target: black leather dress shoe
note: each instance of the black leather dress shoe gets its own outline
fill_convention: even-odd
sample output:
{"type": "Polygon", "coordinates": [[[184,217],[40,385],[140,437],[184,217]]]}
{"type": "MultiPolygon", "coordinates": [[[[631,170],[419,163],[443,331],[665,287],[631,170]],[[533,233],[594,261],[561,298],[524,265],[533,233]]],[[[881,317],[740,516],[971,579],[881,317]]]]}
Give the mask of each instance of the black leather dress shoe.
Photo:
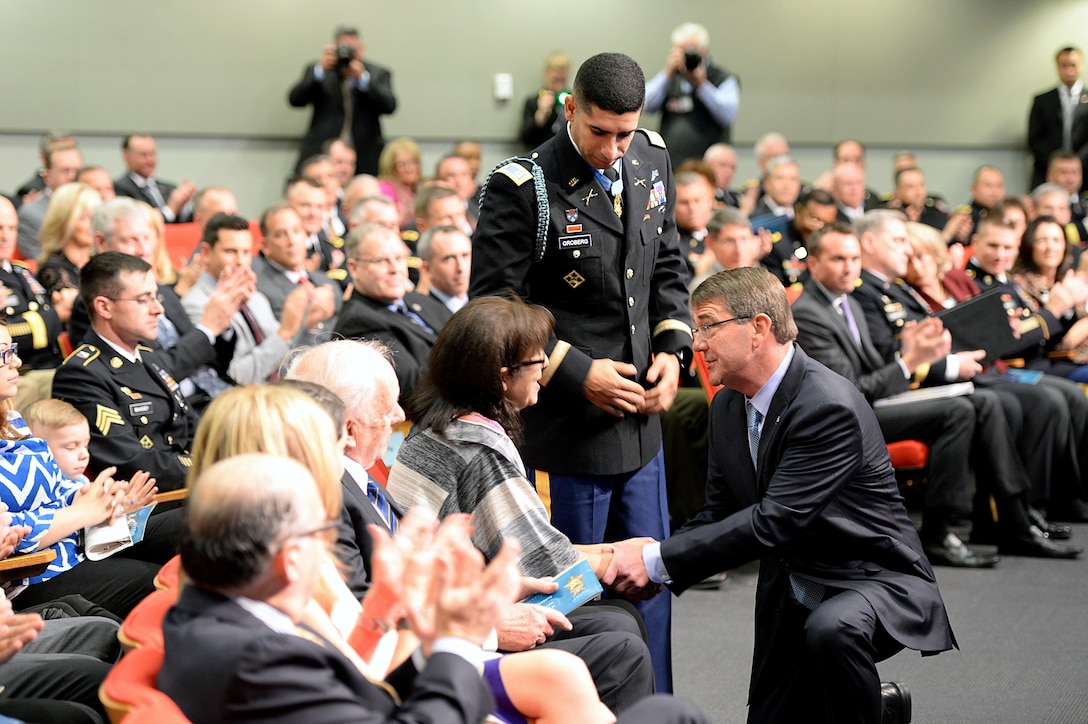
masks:
{"type": "Polygon", "coordinates": [[[1072,537],[1072,530],[1071,526],[1065,525],[1058,525],[1048,522],[1041,512],[1029,506],[1028,511],[1028,516],[1031,522],[1037,527],[1051,540],[1066,540],[1072,537]]]}
{"type": "Polygon", "coordinates": [[[932,565],[936,565],[967,568],[992,568],[1000,559],[997,555],[977,553],[968,548],[955,534],[948,533],[940,545],[928,544],[923,546],[926,555],[932,565]]]}
{"type": "Polygon", "coordinates": [[[1047,538],[1038,528],[1032,525],[1030,534],[1025,536],[1017,536],[1003,540],[999,543],[998,550],[1000,554],[1006,555],[1061,559],[1070,559],[1078,557],[1083,551],[1081,547],[1055,543],[1047,538]]]}
{"type": "Polygon", "coordinates": [[[905,684],[897,682],[881,682],[881,694],[883,710],[882,724],[907,724],[911,721],[912,713],[911,695],[909,689],[905,684]]]}

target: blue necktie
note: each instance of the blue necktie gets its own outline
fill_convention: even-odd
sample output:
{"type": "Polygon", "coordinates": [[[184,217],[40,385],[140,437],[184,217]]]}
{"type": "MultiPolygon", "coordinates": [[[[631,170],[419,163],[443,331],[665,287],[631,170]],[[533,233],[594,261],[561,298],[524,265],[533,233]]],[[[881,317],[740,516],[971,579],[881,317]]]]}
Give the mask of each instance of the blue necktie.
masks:
{"type": "Polygon", "coordinates": [[[398,521],[395,514],[380,487],[372,480],[368,480],[366,490],[367,497],[372,502],[390,531],[395,535],[398,530],[398,521]]]}
{"type": "Polygon", "coordinates": [[[746,404],[747,408],[747,427],[751,460],[755,468],[757,465],[757,460],[760,438],[760,424],[762,420],[762,415],[749,400],[746,404]]]}

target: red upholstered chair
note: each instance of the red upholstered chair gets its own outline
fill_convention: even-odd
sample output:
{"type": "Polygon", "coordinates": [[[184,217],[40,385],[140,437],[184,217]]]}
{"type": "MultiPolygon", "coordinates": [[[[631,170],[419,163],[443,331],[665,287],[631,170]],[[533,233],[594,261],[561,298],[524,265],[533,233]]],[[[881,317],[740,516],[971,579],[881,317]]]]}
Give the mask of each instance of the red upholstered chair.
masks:
{"type": "Polygon", "coordinates": [[[163,649],[162,623],[166,613],[177,600],[179,589],[175,588],[157,590],[145,597],[140,603],[136,605],[124,620],[118,633],[118,638],[125,651],[148,646],[163,649]]]}
{"type": "Polygon", "coordinates": [[[99,689],[99,697],[110,719],[111,724],[119,724],[122,720],[129,721],[154,722],[158,724],[165,722],[188,722],[169,697],[156,689],[156,680],[163,661],[164,653],[162,647],[143,646],[126,653],[107,675],[99,689]],[[137,710],[164,712],[175,718],[128,718],[137,710]]]}
{"type": "Polygon", "coordinates": [[[169,260],[179,272],[183,269],[200,240],[201,231],[197,224],[193,222],[177,224],[165,224],[164,240],[169,260]]]}
{"type": "Polygon", "coordinates": [[[155,577],[154,582],[155,588],[170,590],[176,590],[179,588],[181,575],[181,561],[179,555],[176,555],[163,566],[155,577]]]}
{"type": "Polygon", "coordinates": [[[374,480],[384,485],[388,482],[389,469],[383,460],[379,458],[367,471],[374,480]]]}

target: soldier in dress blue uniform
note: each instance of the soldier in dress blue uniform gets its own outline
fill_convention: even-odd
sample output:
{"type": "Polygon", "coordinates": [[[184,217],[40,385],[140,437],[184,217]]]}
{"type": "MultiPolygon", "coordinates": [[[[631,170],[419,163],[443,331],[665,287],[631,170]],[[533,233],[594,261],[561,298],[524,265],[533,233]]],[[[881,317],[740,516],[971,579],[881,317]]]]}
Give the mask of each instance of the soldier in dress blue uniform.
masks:
{"type": "Polygon", "coordinates": [[[159,356],[145,341],[156,337],[158,315],[163,311],[152,267],[138,257],[116,252],[108,252],[94,256],[81,270],[81,290],[91,316],[91,326],[82,343],[56,371],[53,394],[78,408],[89,421],[91,433],[89,477],[110,465],[118,467],[117,477],[128,478],[139,470],[149,471],[157,480],[158,489],[165,491],[183,487],[191,462],[189,454],[198,419],[181,392],[180,387],[159,356]]]}
{"type": "MultiPolygon", "coordinates": [[[[686,266],[673,217],[675,197],[670,160],[660,135],[637,128],[644,97],[644,75],[632,58],[619,54],[600,54],[586,61],[578,71],[572,95],[565,100],[566,125],[528,158],[501,163],[485,185],[474,243],[471,297],[511,290],[551,310],[556,320],[555,337],[546,348],[550,358],[538,404],[523,413],[525,432],[522,453],[529,467],[550,473],[553,524],[578,544],[667,533],[668,519],[658,414],[672,405],[682,368],[690,361],[692,339],[685,286],[686,266]]],[[[671,691],[669,598],[662,596],[641,604],[650,639],[658,691],[671,691]]]]}

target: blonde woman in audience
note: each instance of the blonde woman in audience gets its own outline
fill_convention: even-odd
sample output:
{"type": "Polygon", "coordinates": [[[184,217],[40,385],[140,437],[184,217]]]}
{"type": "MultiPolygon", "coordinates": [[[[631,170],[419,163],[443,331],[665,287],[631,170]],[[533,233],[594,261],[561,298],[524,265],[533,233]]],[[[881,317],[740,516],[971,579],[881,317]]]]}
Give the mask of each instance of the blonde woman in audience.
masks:
{"type": "Polygon", "coordinates": [[[416,190],[421,178],[421,152],[415,141],[409,138],[403,137],[387,143],[379,158],[379,186],[381,193],[393,200],[400,216],[400,229],[406,229],[413,225],[415,217],[414,203],[416,190]]]}
{"type": "Polygon", "coordinates": [[[905,222],[912,251],[907,273],[906,280],[926,302],[931,313],[949,307],[978,294],[978,289],[968,277],[954,267],[952,259],[939,230],[918,222],[905,222]]]}
{"type": "MultiPolygon", "coordinates": [[[[329,521],[339,520],[341,504],[342,447],[346,439],[344,406],[326,389],[314,384],[294,382],[290,384],[256,385],[234,388],[218,396],[204,413],[194,441],[190,485],[197,480],[202,472],[219,460],[246,453],[261,452],[293,458],[308,468],[316,480],[329,521]]],[[[485,665],[484,675],[501,705],[494,715],[501,722],[613,722],[616,717],[600,702],[584,662],[565,652],[541,650],[503,656],[485,665]],[[504,696],[509,708],[503,711],[504,696]]],[[[349,658],[368,676],[382,678],[401,665],[412,666],[407,657],[419,642],[410,631],[400,632],[396,653],[380,663],[366,660],[348,641],[363,637],[366,628],[388,619],[392,610],[404,610],[375,595],[384,562],[389,561],[390,550],[383,551],[383,545],[398,546],[376,530],[371,533],[382,539],[374,552],[379,561],[374,585],[360,607],[339,576],[331,551],[327,557],[318,589],[303,621],[349,658]]],[[[418,520],[405,519],[407,526],[418,531],[422,527],[418,520]]],[[[385,579],[380,584],[398,589],[398,582],[385,579]]]]}
{"type": "Polygon", "coordinates": [[[102,202],[100,195],[89,185],[82,183],[69,183],[59,187],[52,195],[39,231],[42,252],[38,260],[37,278],[51,298],[54,307],[62,323],[66,324],[70,316],[73,301],[78,294],[79,280],[79,271],[93,253],[93,237],[91,229],[91,218],[94,211],[102,202]]]}

